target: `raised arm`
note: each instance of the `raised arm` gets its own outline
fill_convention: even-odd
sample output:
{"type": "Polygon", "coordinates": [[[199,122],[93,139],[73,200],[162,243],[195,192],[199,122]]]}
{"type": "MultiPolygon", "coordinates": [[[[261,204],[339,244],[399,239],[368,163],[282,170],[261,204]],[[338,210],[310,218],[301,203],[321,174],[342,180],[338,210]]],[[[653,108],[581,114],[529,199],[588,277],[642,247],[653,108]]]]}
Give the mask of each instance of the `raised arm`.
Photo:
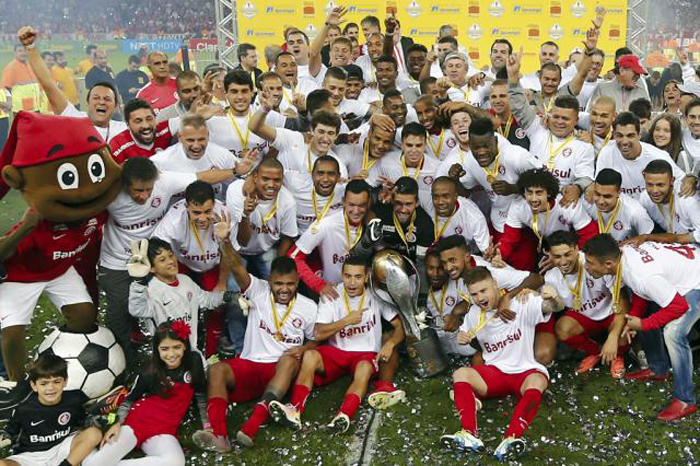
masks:
{"type": "Polygon", "coordinates": [[[323,47],[331,25],[339,26],[346,21],[343,17],[347,13],[347,8],[342,6],[338,6],[333,8],[327,17],[323,27],[319,32],[311,45],[309,55],[309,74],[315,78],[321,70],[322,60],[321,51],[323,47]]]}
{"type": "Polygon", "coordinates": [[[222,264],[231,271],[237,283],[242,291],[246,290],[250,284],[251,280],[250,276],[238,253],[234,249],[230,239],[231,225],[231,215],[227,212],[222,212],[214,226],[215,235],[219,243],[222,256],[222,264]]]}
{"type": "Polygon", "coordinates": [[[584,47],[584,55],[582,60],[577,69],[576,75],[565,88],[567,88],[571,95],[578,96],[582,90],[585,79],[592,66],[592,57],[597,47],[598,40],[605,13],[603,8],[596,9],[596,18],[592,21],[593,27],[588,30],[586,35],[586,39],[583,43],[584,47]]]}
{"type": "Polygon", "coordinates": [[[46,93],[48,99],[54,112],[60,115],[65,110],[69,103],[62,91],[58,87],[53,79],[49,70],[41,57],[39,50],[35,46],[35,42],[38,35],[37,31],[30,27],[27,26],[20,28],[17,34],[19,42],[24,46],[27,52],[27,59],[39,83],[46,93]]]}
{"type": "Polygon", "coordinates": [[[251,117],[248,124],[250,131],[268,142],[272,142],[276,139],[277,133],[276,129],[265,122],[267,115],[274,107],[274,103],[270,95],[263,91],[261,92],[259,98],[261,106],[251,117]]]}
{"type": "Polygon", "coordinates": [[[519,53],[513,53],[507,58],[508,86],[508,96],[512,112],[522,128],[526,130],[535,122],[538,117],[535,111],[529,104],[525,95],[525,91],[520,84],[520,74],[522,55],[522,46],[519,53]]]}

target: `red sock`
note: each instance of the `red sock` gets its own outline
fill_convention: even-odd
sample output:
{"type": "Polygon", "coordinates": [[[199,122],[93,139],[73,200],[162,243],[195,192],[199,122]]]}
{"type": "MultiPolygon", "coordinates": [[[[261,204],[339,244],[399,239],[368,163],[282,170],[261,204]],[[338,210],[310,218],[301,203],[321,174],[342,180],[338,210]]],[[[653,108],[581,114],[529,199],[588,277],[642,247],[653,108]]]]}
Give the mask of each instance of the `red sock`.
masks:
{"type": "Polygon", "coordinates": [[[302,385],[297,384],[293,388],[290,403],[300,412],[298,413],[303,413],[305,406],[306,401],[311,391],[309,387],[302,385]]]}
{"type": "Polygon", "coordinates": [[[342,405],[341,406],[339,411],[347,415],[351,419],[353,418],[359,406],[361,401],[359,396],[355,394],[346,394],[342,405]]]}
{"type": "Polygon", "coordinates": [[[517,438],[521,437],[532,421],[537,413],[543,393],[535,389],[527,389],[516,406],[510,424],[505,435],[506,438],[512,436],[517,438]]]}
{"type": "Polygon", "coordinates": [[[205,321],[206,328],[205,347],[205,353],[206,357],[209,357],[217,352],[220,338],[223,333],[225,313],[222,307],[209,311],[206,316],[205,321]]]}
{"type": "Polygon", "coordinates": [[[214,434],[218,436],[227,436],[226,417],[226,411],[228,406],[228,402],[225,398],[216,397],[214,398],[209,398],[207,405],[207,412],[211,426],[212,426],[214,434]]]}
{"type": "Polygon", "coordinates": [[[268,404],[264,402],[260,402],[255,405],[252,415],[245,423],[241,429],[242,432],[252,439],[254,438],[258,431],[261,425],[268,419],[269,413],[268,404]]]}
{"type": "Polygon", "coordinates": [[[601,349],[599,344],[589,338],[589,337],[582,333],[582,334],[573,335],[562,342],[566,344],[573,348],[573,349],[580,350],[586,353],[586,355],[590,355],[599,354],[601,349]]]}
{"type": "Polygon", "coordinates": [[[454,385],[454,400],[457,411],[459,415],[461,424],[463,429],[475,435],[477,434],[476,405],[476,401],[472,386],[466,382],[456,382],[454,385]]]}
{"type": "Polygon", "coordinates": [[[386,381],[379,380],[375,381],[374,386],[375,391],[385,391],[390,392],[394,390],[395,389],[392,382],[386,381]]]}

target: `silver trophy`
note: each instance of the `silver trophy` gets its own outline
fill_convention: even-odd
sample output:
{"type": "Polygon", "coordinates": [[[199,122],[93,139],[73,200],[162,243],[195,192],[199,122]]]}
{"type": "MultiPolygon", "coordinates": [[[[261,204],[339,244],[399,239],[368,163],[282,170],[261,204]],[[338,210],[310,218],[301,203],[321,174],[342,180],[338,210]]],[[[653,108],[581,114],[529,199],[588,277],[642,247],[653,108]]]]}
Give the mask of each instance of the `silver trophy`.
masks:
{"type": "Polygon", "coordinates": [[[426,326],[421,327],[417,317],[420,313],[417,302],[420,285],[419,273],[412,261],[393,250],[385,249],[374,255],[372,266],[372,273],[370,277],[370,286],[375,294],[381,299],[396,308],[402,321],[406,336],[406,348],[411,366],[419,377],[424,378],[438,374],[448,367],[447,359],[435,330],[426,326]],[[411,278],[407,272],[411,268],[414,273],[411,278]]]}

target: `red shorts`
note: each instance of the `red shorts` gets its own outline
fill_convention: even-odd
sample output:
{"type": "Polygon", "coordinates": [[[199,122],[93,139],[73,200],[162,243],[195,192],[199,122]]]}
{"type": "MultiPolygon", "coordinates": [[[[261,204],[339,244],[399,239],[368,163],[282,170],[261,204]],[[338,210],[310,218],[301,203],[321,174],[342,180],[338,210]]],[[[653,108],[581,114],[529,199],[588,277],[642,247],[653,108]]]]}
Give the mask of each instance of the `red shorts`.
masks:
{"type": "Polygon", "coordinates": [[[531,369],[521,373],[509,374],[503,372],[493,365],[481,365],[472,367],[482,378],[487,386],[487,391],[484,398],[502,398],[510,395],[521,396],[520,390],[525,379],[531,374],[535,373],[540,374],[547,379],[547,376],[542,372],[536,369],[531,369]]]}
{"type": "Polygon", "coordinates": [[[342,350],[330,345],[326,345],[315,348],[322,357],[324,369],[323,374],[316,374],[314,378],[314,384],[319,386],[328,384],[347,374],[353,374],[357,365],[362,361],[369,361],[372,367],[372,373],[374,374],[379,370],[376,361],[377,352],[352,352],[342,350]]]}
{"type": "Polygon", "coordinates": [[[581,313],[570,310],[566,310],[563,315],[572,318],[583,327],[585,335],[593,335],[600,332],[608,330],[614,319],[614,313],[599,321],[594,320],[581,313]]]}
{"type": "Polygon", "coordinates": [[[235,379],[235,385],[234,390],[229,392],[229,402],[245,402],[260,397],[275,373],[277,363],[261,363],[239,358],[233,358],[224,360],[232,369],[235,379]]]}
{"type": "Polygon", "coordinates": [[[218,265],[204,272],[196,272],[190,269],[185,265],[178,262],[178,272],[187,275],[199,286],[206,291],[213,291],[219,281],[219,277],[220,273],[218,265]]]}
{"type": "Polygon", "coordinates": [[[556,313],[552,313],[548,321],[536,325],[535,329],[536,333],[547,333],[555,335],[555,327],[556,323],[562,314],[556,313]]]}

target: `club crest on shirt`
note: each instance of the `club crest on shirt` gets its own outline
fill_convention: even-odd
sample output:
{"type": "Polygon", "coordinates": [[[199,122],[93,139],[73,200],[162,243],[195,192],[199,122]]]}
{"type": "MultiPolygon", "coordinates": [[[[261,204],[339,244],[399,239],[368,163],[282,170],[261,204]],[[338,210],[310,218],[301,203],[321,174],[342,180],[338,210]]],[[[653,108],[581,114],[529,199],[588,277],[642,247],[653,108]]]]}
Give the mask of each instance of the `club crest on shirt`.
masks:
{"type": "Polygon", "coordinates": [[[588,277],[586,279],[586,284],[589,289],[593,288],[595,284],[594,280],[592,278],[588,277]]]}
{"type": "Polygon", "coordinates": [[[506,170],[505,166],[501,165],[499,165],[499,169],[498,170],[499,174],[504,175],[506,174],[506,170]]]}
{"type": "Polygon", "coordinates": [[[151,207],[156,208],[160,206],[162,201],[160,197],[154,197],[151,202],[151,207]]]}
{"type": "Polygon", "coordinates": [[[57,423],[58,422],[61,426],[65,426],[66,425],[70,422],[71,416],[70,412],[64,412],[59,415],[57,423]]]}
{"type": "Polygon", "coordinates": [[[292,320],[292,324],[295,328],[300,329],[302,328],[303,324],[302,318],[296,317],[292,320]]]}
{"type": "Polygon", "coordinates": [[[185,373],[183,375],[183,379],[186,384],[190,384],[192,381],[192,375],[190,371],[185,371],[185,373]]]}
{"type": "Polygon", "coordinates": [[[434,179],[433,176],[428,175],[428,176],[423,177],[423,180],[424,184],[428,185],[432,185],[434,179]]]}
{"type": "Polygon", "coordinates": [[[449,306],[454,306],[455,304],[455,299],[453,296],[449,296],[445,299],[445,303],[449,306]]]}
{"type": "Polygon", "coordinates": [[[565,224],[567,223],[565,219],[564,218],[563,214],[561,214],[558,216],[558,220],[561,224],[565,224]]]}
{"type": "Polygon", "coordinates": [[[193,294],[191,291],[188,291],[187,296],[188,301],[191,301],[192,300],[193,294]]]}
{"type": "Polygon", "coordinates": [[[614,222],[613,227],[616,230],[621,231],[623,228],[622,222],[618,220],[614,222]]]}
{"type": "Polygon", "coordinates": [[[84,236],[90,236],[96,231],[96,227],[94,226],[88,226],[84,232],[84,236]]]}
{"type": "Polygon", "coordinates": [[[449,148],[453,148],[456,146],[456,142],[454,138],[449,138],[448,140],[447,138],[446,144],[449,148]]]}
{"type": "Polygon", "coordinates": [[[517,139],[524,139],[526,135],[524,130],[521,128],[517,128],[514,133],[517,139]]]}
{"type": "Polygon", "coordinates": [[[457,226],[456,228],[455,226],[455,234],[457,234],[459,235],[463,233],[463,230],[461,226],[457,226]]]}
{"type": "Polygon", "coordinates": [[[572,149],[568,147],[562,150],[562,156],[566,158],[572,155],[572,149]]]}

